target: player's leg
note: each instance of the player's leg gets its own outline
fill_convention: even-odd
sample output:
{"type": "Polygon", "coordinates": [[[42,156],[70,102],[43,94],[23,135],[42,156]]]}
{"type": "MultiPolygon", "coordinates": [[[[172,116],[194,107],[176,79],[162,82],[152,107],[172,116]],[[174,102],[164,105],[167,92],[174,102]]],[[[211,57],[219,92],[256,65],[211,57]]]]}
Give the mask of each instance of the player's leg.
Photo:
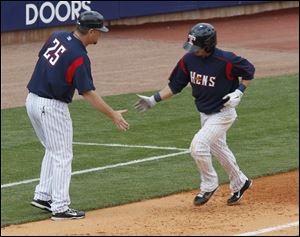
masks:
{"type": "Polygon", "coordinates": [[[192,141],[190,149],[191,151],[191,155],[195,161],[196,164],[199,171],[201,181],[200,186],[201,191],[208,192],[210,192],[214,190],[218,187],[218,177],[216,172],[212,164],[212,159],[210,151],[210,146],[208,140],[208,130],[204,125],[194,137],[192,141]]]}
{"type": "Polygon", "coordinates": [[[240,169],[238,165],[235,157],[231,150],[229,148],[226,142],[226,133],[224,133],[216,142],[211,145],[211,151],[212,153],[216,158],[222,166],[228,175],[230,182],[230,189],[232,192],[236,192],[242,188],[245,183],[247,179],[247,178],[240,169]]]}
{"type": "MultiPolygon", "coordinates": [[[[230,181],[230,188],[232,192],[232,196],[227,200],[227,205],[233,205],[239,202],[243,195],[246,190],[252,185],[252,181],[246,177],[240,169],[233,154],[226,144],[226,133],[228,129],[229,129],[231,125],[226,127],[228,128],[223,130],[223,134],[216,140],[211,145],[211,150],[212,154],[216,157],[227,173],[229,177],[230,181]]],[[[227,117],[230,118],[230,116],[236,114],[235,109],[228,109],[217,115],[220,117],[220,121],[227,117]]]]}
{"type": "Polygon", "coordinates": [[[221,112],[217,114],[207,115],[201,113],[201,122],[202,126],[198,133],[195,135],[193,140],[191,144],[191,154],[194,159],[196,163],[201,176],[201,181],[200,188],[202,192],[206,192],[207,197],[209,198],[218,186],[218,178],[215,170],[212,164],[211,157],[211,144],[215,143],[218,139],[220,137],[227,131],[234,121],[236,117],[236,113],[221,112]]]}

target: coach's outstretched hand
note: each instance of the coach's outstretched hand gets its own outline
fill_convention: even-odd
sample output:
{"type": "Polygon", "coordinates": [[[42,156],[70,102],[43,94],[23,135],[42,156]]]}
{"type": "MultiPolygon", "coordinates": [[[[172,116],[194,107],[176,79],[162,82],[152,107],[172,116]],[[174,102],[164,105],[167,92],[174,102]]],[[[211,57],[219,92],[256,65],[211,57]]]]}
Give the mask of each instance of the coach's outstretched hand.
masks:
{"type": "Polygon", "coordinates": [[[122,110],[114,111],[114,115],[112,119],[114,123],[117,127],[119,129],[123,131],[125,131],[129,129],[129,125],[125,119],[123,118],[124,114],[129,110],[126,109],[124,110],[122,110]]]}
{"type": "Polygon", "coordinates": [[[136,110],[140,112],[144,112],[157,104],[157,102],[155,100],[153,95],[150,97],[139,95],[137,93],[137,95],[140,99],[140,100],[136,102],[134,106],[136,110]]]}

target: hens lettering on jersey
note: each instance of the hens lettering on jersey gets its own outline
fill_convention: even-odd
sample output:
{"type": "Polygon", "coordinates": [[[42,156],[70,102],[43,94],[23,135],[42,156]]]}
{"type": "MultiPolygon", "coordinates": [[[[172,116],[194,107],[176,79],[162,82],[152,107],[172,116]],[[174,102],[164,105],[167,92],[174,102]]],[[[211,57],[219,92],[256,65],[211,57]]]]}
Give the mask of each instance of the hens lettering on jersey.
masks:
{"type": "Polygon", "coordinates": [[[196,72],[190,71],[190,75],[191,83],[198,85],[205,86],[214,87],[215,85],[215,83],[216,77],[213,77],[205,75],[197,74],[196,72]]]}

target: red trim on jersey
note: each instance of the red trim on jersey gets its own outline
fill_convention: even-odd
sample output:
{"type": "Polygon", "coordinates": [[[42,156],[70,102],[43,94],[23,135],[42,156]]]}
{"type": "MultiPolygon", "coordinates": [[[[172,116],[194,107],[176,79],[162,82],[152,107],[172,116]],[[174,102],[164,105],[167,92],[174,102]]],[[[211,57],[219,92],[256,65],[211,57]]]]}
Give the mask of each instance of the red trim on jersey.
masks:
{"type": "Polygon", "coordinates": [[[234,79],[231,73],[233,66],[233,64],[228,60],[224,58],[216,56],[213,56],[218,59],[226,62],[226,76],[228,80],[234,80],[234,79]]]}
{"type": "Polygon", "coordinates": [[[181,58],[180,63],[180,65],[183,71],[186,75],[188,74],[184,63],[183,58],[181,58]]]}
{"type": "Polygon", "coordinates": [[[227,61],[226,68],[226,75],[228,80],[234,80],[233,76],[232,76],[231,72],[233,65],[232,63],[228,62],[227,61]]]}
{"type": "Polygon", "coordinates": [[[65,79],[68,84],[72,84],[73,80],[74,73],[77,68],[78,67],[83,64],[83,57],[80,57],[78,58],[71,64],[67,70],[66,76],[65,79]]]}

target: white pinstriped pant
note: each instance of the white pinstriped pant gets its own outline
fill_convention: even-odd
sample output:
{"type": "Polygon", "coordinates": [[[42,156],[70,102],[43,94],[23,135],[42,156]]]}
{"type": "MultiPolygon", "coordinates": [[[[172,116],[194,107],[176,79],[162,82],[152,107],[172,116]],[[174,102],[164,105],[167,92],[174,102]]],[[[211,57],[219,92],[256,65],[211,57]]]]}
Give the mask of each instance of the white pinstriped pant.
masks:
{"type": "Polygon", "coordinates": [[[236,158],[226,144],[226,133],[237,117],[236,110],[233,108],[224,108],[218,113],[207,115],[203,113],[200,113],[201,121],[201,129],[195,135],[191,143],[191,155],[194,159],[200,173],[201,182],[200,187],[201,191],[210,192],[214,190],[218,185],[218,176],[212,164],[212,155],[217,159],[229,176],[231,192],[236,192],[240,190],[244,184],[247,178],[240,170],[236,162],[236,158]]]}
{"type": "Polygon", "coordinates": [[[40,141],[45,148],[45,152],[41,166],[40,181],[38,185],[36,186],[34,198],[46,201],[52,200],[51,209],[53,213],[65,212],[69,207],[70,204],[69,189],[71,177],[71,164],[73,156],[72,145],[73,135],[72,122],[67,103],[52,99],[43,98],[29,92],[26,101],[27,112],[33,127],[40,141]]]}

